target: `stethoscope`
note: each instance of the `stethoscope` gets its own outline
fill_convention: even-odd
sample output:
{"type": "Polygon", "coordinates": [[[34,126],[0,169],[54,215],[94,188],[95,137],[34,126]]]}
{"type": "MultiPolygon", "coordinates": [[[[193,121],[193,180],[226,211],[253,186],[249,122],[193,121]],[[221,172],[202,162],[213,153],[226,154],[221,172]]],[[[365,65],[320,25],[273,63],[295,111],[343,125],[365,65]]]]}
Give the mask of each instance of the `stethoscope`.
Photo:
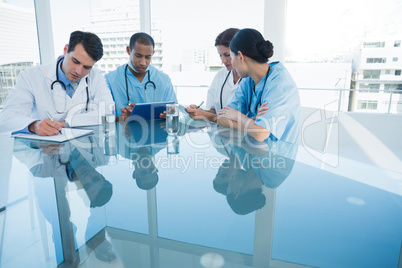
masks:
{"type": "MultiPolygon", "coordinates": [[[[54,96],[53,90],[54,84],[59,83],[66,92],[66,85],[60,79],[59,81],[58,71],[58,67],[64,58],[64,56],[57,61],[56,68],[56,80],[52,82],[51,86],[52,98],[53,104],[55,109],[58,114],[62,114],[66,112],[67,102],[67,97],[65,97],[65,103],[63,111],[61,112],[58,111],[55,105],[54,96]]],[[[88,111],[89,98],[88,83],[88,77],[85,78],[87,84],[86,89],[87,98],[86,105],[86,111],[88,111]]],[[[67,93],[66,94],[67,96],[67,93]]]]}
{"type": "MultiPolygon", "coordinates": [[[[231,70],[230,70],[227,75],[225,79],[223,84],[222,85],[220,93],[220,106],[222,110],[223,108],[223,89],[231,73],[231,70]]],[[[240,78],[237,83],[238,85],[241,82],[242,78],[240,78]]]]}
{"type": "MultiPolygon", "coordinates": [[[[148,81],[145,83],[144,88],[145,102],[147,102],[146,92],[148,84],[151,84],[154,88],[153,102],[155,102],[156,90],[156,86],[154,82],[150,80],[150,77],[149,70],[147,71],[148,81]]],[[[128,101],[128,105],[130,105],[130,100],[129,96],[128,87],[127,75],[128,63],[125,68],[125,76],[126,92],[128,101]]]]}
{"type": "MultiPolygon", "coordinates": [[[[257,113],[258,107],[262,105],[261,100],[262,100],[262,96],[265,89],[266,82],[268,77],[268,74],[270,70],[270,68],[269,66],[265,77],[265,78],[262,90],[255,108],[255,115],[257,115],[257,113]]],[[[249,104],[248,110],[250,113],[251,109],[251,105],[253,93],[252,91],[251,94],[249,104]]],[[[252,90],[253,90],[255,94],[255,90],[256,84],[255,84],[252,90]]]]}

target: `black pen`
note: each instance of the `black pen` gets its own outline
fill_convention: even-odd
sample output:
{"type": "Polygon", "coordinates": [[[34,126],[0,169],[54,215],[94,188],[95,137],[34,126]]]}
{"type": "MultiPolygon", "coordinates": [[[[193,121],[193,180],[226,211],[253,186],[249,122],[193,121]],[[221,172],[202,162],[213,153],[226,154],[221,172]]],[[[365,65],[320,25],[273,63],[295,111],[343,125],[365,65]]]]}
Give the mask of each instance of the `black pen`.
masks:
{"type": "Polygon", "coordinates": [[[200,105],[197,106],[197,109],[201,107],[201,106],[204,102],[203,100],[200,104],[200,105]]]}
{"type": "MultiPolygon", "coordinates": [[[[46,114],[49,120],[50,119],[52,121],[54,121],[53,117],[51,115],[47,110],[46,113],[46,114]]],[[[62,134],[61,130],[59,130],[59,134],[62,134]]]]}

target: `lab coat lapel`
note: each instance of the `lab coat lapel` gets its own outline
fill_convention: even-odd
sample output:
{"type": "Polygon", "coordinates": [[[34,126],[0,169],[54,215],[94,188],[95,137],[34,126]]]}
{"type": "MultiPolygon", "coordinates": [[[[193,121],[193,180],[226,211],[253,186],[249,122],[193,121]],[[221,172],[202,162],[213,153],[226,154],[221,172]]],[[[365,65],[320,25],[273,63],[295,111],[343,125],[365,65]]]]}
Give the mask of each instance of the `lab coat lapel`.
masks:
{"type": "Polygon", "coordinates": [[[56,72],[57,61],[53,62],[53,63],[49,65],[49,67],[47,71],[46,77],[48,78],[50,84],[57,79],[56,72]]]}
{"type": "Polygon", "coordinates": [[[53,115],[55,120],[62,120],[66,111],[69,106],[70,99],[66,94],[64,89],[60,83],[55,83],[53,86],[53,91],[51,88],[52,83],[57,80],[56,70],[57,66],[57,61],[64,56],[60,56],[56,61],[49,65],[47,70],[44,70],[44,74],[46,74],[47,84],[47,90],[49,90],[50,98],[56,108],[52,107],[51,111],[54,110],[53,115]],[[59,112],[65,112],[60,114],[59,112]]]}
{"type": "MultiPolygon", "coordinates": [[[[73,95],[72,99],[75,100],[85,101],[86,103],[87,98],[86,89],[87,85],[88,85],[86,81],[88,76],[88,75],[81,79],[75,92],[73,95]]],[[[89,86],[88,89],[89,91],[89,86]]]]}

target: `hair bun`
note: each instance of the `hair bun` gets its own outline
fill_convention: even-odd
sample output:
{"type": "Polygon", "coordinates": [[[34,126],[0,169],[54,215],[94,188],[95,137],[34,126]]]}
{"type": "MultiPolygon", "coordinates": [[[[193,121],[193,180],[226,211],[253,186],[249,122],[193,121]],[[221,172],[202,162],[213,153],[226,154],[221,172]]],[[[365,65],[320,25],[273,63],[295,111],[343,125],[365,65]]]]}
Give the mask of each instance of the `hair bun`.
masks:
{"type": "Polygon", "coordinates": [[[267,58],[271,58],[273,55],[273,44],[268,40],[262,40],[256,43],[256,45],[257,49],[262,56],[267,58]]]}

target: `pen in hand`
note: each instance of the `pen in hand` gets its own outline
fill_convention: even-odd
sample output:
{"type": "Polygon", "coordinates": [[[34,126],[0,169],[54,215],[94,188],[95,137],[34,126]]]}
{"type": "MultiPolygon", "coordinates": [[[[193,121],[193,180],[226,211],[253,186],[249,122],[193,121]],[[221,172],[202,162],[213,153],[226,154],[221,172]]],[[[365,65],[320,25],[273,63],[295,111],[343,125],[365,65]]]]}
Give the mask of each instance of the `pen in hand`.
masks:
{"type": "Polygon", "coordinates": [[[200,105],[197,106],[197,109],[201,107],[201,106],[204,102],[203,100],[200,104],[200,105]]]}
{"type": "MultiPolygon", "coordinates": [[[[54,121],[53,117],[51,115],[47,110],[46,113],[46,114],[49,120],[50,119],[52,121],[54,121]]],[[[59,130],[59,133],[62,134],[61,130],[59,130]]]]}

